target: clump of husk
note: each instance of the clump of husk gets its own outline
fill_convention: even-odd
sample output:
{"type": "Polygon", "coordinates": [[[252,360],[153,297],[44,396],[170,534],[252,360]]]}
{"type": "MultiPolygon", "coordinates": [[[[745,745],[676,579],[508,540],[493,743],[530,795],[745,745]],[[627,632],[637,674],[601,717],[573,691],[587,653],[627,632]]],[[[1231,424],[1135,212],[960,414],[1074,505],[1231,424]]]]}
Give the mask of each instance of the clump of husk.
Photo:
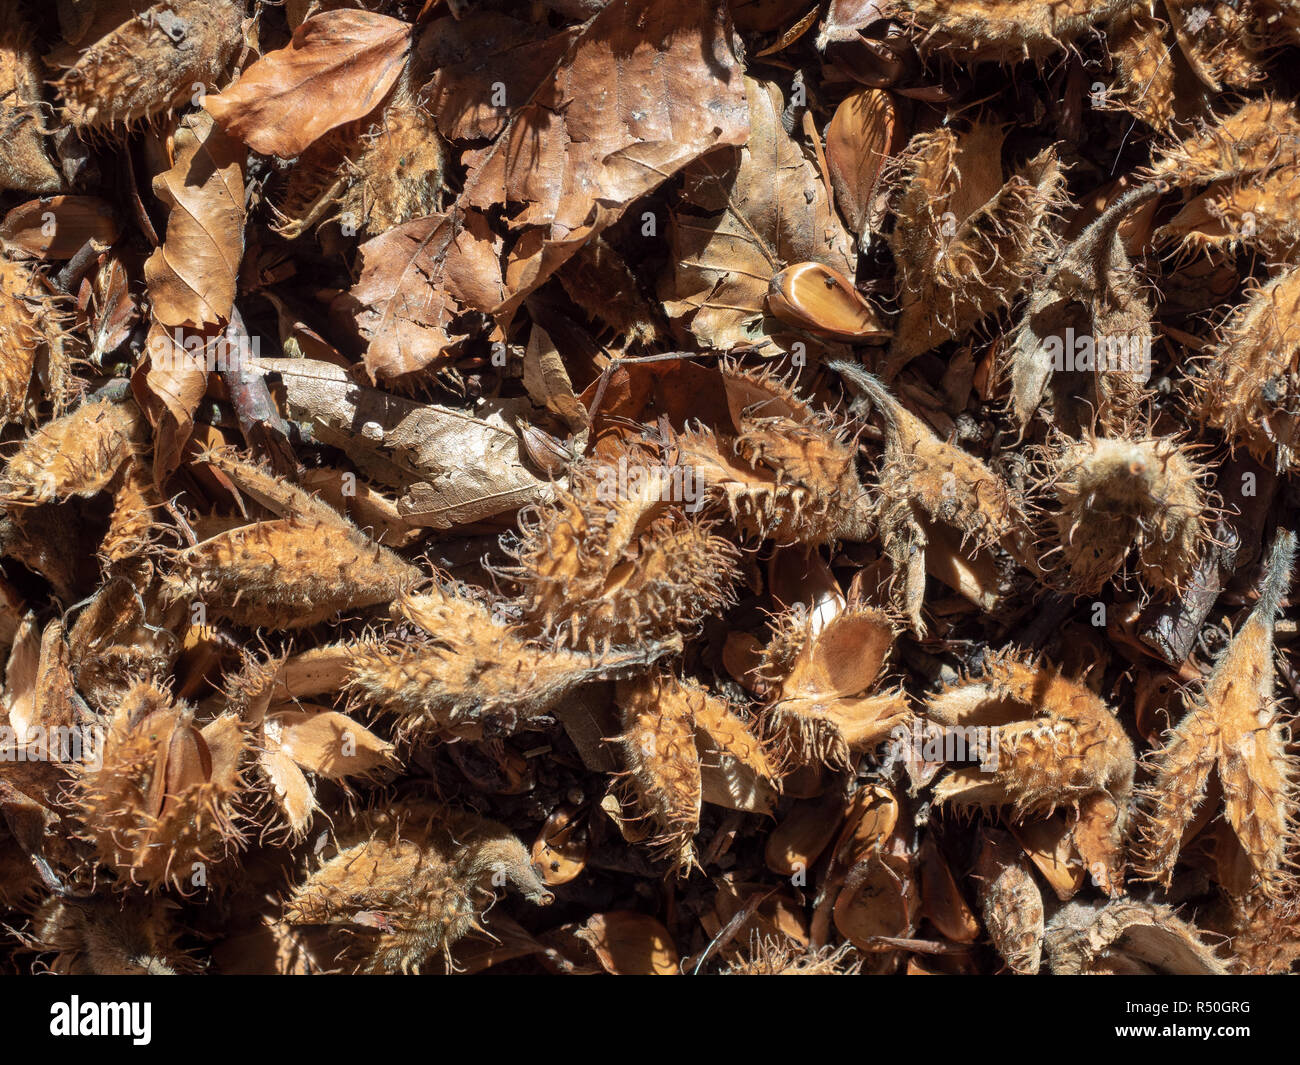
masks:
{"type": "Polygon", "coordinates": [[[535,871],[523,843],[498,822],[413,799],[360,817],[337,835],[337,852],[314,868],[285,901],[284,917],[291,925],[331,926],[349,931],[351,938],[341,952],[351,970],[360,973],[417,973],[437,954],[452,969],[451,946],[473,930],[482,930],[481,917],[494,896],[493,887],[512,887],[536,905],[549,905],[554,897],[535,871]]]}
{"type": "Polygon", "coordinates": [[[644,669],[660,657],[680,647],[680,640],[588,654],[553,648],[531,639],[508,621],[502,612],[464,594],[436,590],[399,599],[395,609],[426,633],[426,638],[388,644],[366,643],[355,647],[347,689],[357,700],[396,715],[402,735],[481,737],[485,731],[509,733],[541,719],[564,697],[589,681],[614,678],[644,669]]]}
{"type": "Polygon", "coordinates": [[[1053,519],[1064,570],[1057,581],[1075,594],[1097,594],[1122,568],[1131,551],[1137,553],[1141,578],[1158,593],[1176,594],[1193,575],[1208,537],[1211,512],[1205,484],[1207,472],[1176,439],[1168,437],[1111,438],[1089,435],[1081,440],[1062,443],[1050,466],[1049,483],[1059,508],[1053,519]]]}
{"type": "Polygon", "coordinates": [[[761,372],[725,364],[721,366],[735,432],[697,425],[674,437],[672,443],[711,499],[745,535],[784,544],[799,543],[815,545],[870,538],[874,529],[871,500],[857,473],[857,438],[848,421],[829,411],[816,411],[807,400],[772,372],[761,372]]]}
{"type": "Polygon", "coordinates": [[[1288,753],[1289,728],[1279,709],[1275,691],[1274,640],[1275,619],[1291,581],[1296,549],[1294,533],[1280,533],[1270,552],[1258,601],[1247,619],[1219,657],[1183,719],[1150,758],[1153,780],[1143,791],[1142,864],[1144,875],[1169,887],[1184,843],[1215,777],[1223,795],[1224,815],[1254,874],[1256,888],[1274,898],[1292,886],[1290,849],[1295,835],[1296,806],[1294,773],[1288,753]]]}
{"type": "Polygon", "coordinates": [[[1050,224],[1065,205],[1065,178],[1054,148],[1044,149],[1004,182],[1001,161],[1003,128],[979,123],[960,136],[947,127],[915,137],[902,157],[897,221],[890,242],[899,276],[901,314],[892,348],[881,372],[888,381],[910,360],[949,339],[962,337],[991,312],[1009,305],[1054,248],[1050,224]]]}
{"type": "Polygon", "coordinates": [[[954,531],[964,547],[969,542],[975,551],[1001,551],[1033,573],[1039,571],[1028,508],[1022,494],[985,463],[956,446],[940,439],[921,419],[906,409],[877,378],[853,363],[831,363],[831,367],[863,393],[882,422],[885,434],[884,451],[878,475],[880,540],[894,568],[896,606],[918,634],[926,630],[921,614],[927,565],[928,523],[940,524],[954,531]]]}
{"type": "Polygon", "coordinates": [[[89,497],[107,489],[126,462],[144,445],[146,424],[134,402],[100,400],[85,403],[72,412],[46,424],[27,438],[13,455],[0,478],[0,498],[7,504],[35,504],[59,502],[73,496],[89,497]]]}
{"type": "Polygon", "coordinates": [[[0,140],[6,147],[0,155],[0,191],[13,190],[36,194],[52,194],[63,186],[63,179],[52,162],[46,147],[47,130],[42,92],[43,74],[30,29],[17,11],[10,11],[0,32],[0,140]]]}
{"type": "Polygon", "coordinates": [[[1300,186],[1300,120],[1292,104],[1266,97],[1249,102],[1182,140],[1175,140],[1158,156],[1148,172],[1156,179],[1187,192],[1188,198],[1182,209],[1157,232],[1156,239],[1188,255],[1220,250],[1231,255],[1243,248],[1256,249],[1276,261],[1291,261],[1300,243],[1300,213],[1296,212],[1300,186]]]}
{"type": "Polygon", "coordinates": [[[92,897],[85,899],[50,897],[35,915],[30,946],[43,953],[52,953],[47,966],[53,974],[89,976],[172,975],[197,972],[201,967],[179,948],[171,911],[176,905],[159,897],[125,899],[92,897]]]}
{"type": "Polygon", "coordinates": [[[1300,423],[1296,410],[1300,387],[1300,269],[1289,268],[1253,290],[1225,321],[1217,341],[1200,363],[1195,381],[1197,413],[1203,422],[1223,431],[1233,444],[1242,446],[1261,463],[1273,465],[1280,474],[1296,467],[1296,448],[1300,441],[1300,423]]]}
{"type": "Polygon", "coordinates": [[[65,389],[70,360],[64,337],[65,314],[51,285],[28,263],[12,260],[0,255],[0,425],[27,419],[34,414],[33,406],[43,397],[35,393],[46,391],[56,414],[61,413],[66,402],[65,389]]]}
{"type": "Polygon", "coordinates": [[[233,715],[219,717],[200,728],[194,722],[194,710],[149,683],[139,683],[127,692],[109,720],[97,755],[81,766],[75,792],[78,815],[100,863],[114,873],[119,887],[142,886],[153,890],[168,884],[184,894],[209,885],[211,870],[226,859],[241,839],[234,802],[243,787],[240,771],[247,740],[233,715]]]}
{"type": "Polygon", "coordinates": [[[1036,974],[1040,969],[1044,932],[1044,909],[1042,896],[1034,877],[1031,864],[1018,844],[1007,832],[989,829],[985,834],[972,874],[978,883],[978,896],[985,926],[995,946],[1012,972],[1024,975],[1036,974]]]}
{"type": "Polygon", "coordinates": [[[346,124],[312,144],[289,174],[275,210],[280,219],[276,230],[287,239],[295,239],[322,222],[336,221],[347,235],[376,236],[412,220],[442,211],[447,148],[431,115],[416,99],[403,75],[378,120],[367,127],[364,121],[346,124]]]}
{"type": "Polygon", "coordinates": [[[1004,358],[1011,384],[1010,411],[1023,433],[1038,412],[1059,430],[1075,433],[1091,421],[1107,428],[1124,423],[1144,396],[1151,371],[1151,311],[1143,292],[1143,284],[1124,247],[1120,229],[1130,213],[1155,198],[1161,187],[1154,182],[1122,193],[1050,262],[1031,288],[1029,298],[1004,358]]]}
{"type": "Polygon", "coordinates": [[[116,3],[100,5],[78,48],[67,46],[50,56],[51,63],[68,68],[55,83],[68,122],[75,128],[98,129],[150,119],[190,102],[198,86],[215,93],[222,85],[243,44],[244,0],[160,0],[151,4],[139,0],[128,4],[116,3]]]}
{"type": "Polygon", "coordinates": [[[1047,4],[1036,0],[894,0],[889,14],[912,21],[922,49],[944,52],[957,60],[994,61],[1007,64],[1029,59],[1040,59],[1063,49],[1094,26],[1134,6],[1131,0],[1061,0],[1047,4]]]}
{"type": "Polygon", "coordinates": [[[693,512],[703,501],[684,500],[684,477],[693,473],[688,466],[667,467],[657,462],[649,451],[629,450],[615,462],[584,463],[571,471],[571,488],[557,489],[555,500],[521,515],[519,540],[510,546],[517,565],[509,572],[521,589],[528,618],[566,643],[590,648],[655,640],[692,627],[730,603],[738,576],[737,549],[693,512]]]}

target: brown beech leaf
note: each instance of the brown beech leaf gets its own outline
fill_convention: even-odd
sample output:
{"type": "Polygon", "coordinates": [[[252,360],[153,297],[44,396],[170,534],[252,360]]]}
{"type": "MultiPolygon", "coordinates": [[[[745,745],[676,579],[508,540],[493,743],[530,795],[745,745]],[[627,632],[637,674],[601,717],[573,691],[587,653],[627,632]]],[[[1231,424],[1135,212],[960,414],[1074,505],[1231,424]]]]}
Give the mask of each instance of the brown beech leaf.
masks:
{"type": "Polygon", "coordinates": [[[508,46],[502,54],[487,57],[472,35],[477,24],[467,23],[459,34],[472,44],[461,63],[444,66],[431,84],[431,107],[449,137],[494,136],[490,146],[465,154],[468,173],[460,204],[464,209],[511,205],[510,228],[521,232],[506,264],[507,296],[504,306],[477,308],[507,314],[590,239],[618,218],[629,203],[648,193],[686,165],[717,146],[744,144],[748,131],[739,63],[731,48],[731,27],[724,7],[702,0],[664,4],[638,0],[611,0],[589,23],[539,43],[496,21],[487,40],[500,40],[508,46]],[[504,71],[506,122],[484,109],[504,71]]]}
{"type": "Polygon", "coordinates": [[[369,114],[385,97],[400,75],[410,43],[410,23],[364,10],[325,11],[303,22],[294,32],[290,45],[267,54],[247,69],[233,87],[221,94],[207,97],[204,107],[226,131],[260,153],[294,159],[327,131],[369,114]]]}
{"type": "Polygon", "coordinates": [[[671,238],[673,265],[661,282],[660,293],[665,309],[679,330],[708,347],[727,349],[746,344],[783,348],[806,337],[765,316],[769,282],[785,265],[814,260],[852,278],[854,272],[849,236],[834,213],[817,167],[785,130],[781,120],[786,104],[778,85],[745,79],[752,132],[746,147],[714,152],[687,168],[683,204],[673,213],[671,238]]]}
{"type": "Polygon", "coordinates": [[[530,409],[529,400],[482,402],[478,412],[420,403],[356,385],[344,369],[328,363],[302,359],[260,359],[254,368],[281,376],[290,417],[311,424],[316,439],[342,449],[360,470],[377,481],[406,490],[397,502],[399,514],[410,523],[442,529],[487,518],[551,498],[551,485],[526,468],[520,456],[521,441],[513,419],[530,409]]]}
{"type": "Polygon", "coordinates": [[[176,335],[155,321],[145,341],[150,355],[137,369],[131,380],[132,392],[154,428],[154,479],[159,486],[180,464],[182,451],[193,429],[193,415],[206,389],[207,377],[201,353],[189,352],[176,344],[176,335]]]}
{"type": "Polygon", "coordinates": [[[368,241],[360,248],[362,271],[358,282],[339,302],[338,309],[351,315],[360,337],[367,342],[365,364],[373,379],[389,379],[422,369],[437,360],[449,347],[469,334],[456,332],[452,320],[469,307],[494,307],[504,296],[499,259],[502,243],[491,232],[483,216],[472,212],[458,229],[446,215],[433,215],[406,223],[368,241]]]}
{"type": "Polygon", "coordinates": [[[31,200],[10,210],[0,225],[0,238],[38,258],[58,260],[71,258],[89,239],[103,246],[111,245],[117,238],[121,228],[112,206],[101,197],[68,195],[31,200]]]}
{"type": "Polygon", "coordinates": [[[244,149],[240,143],[224,133],[207,115],[198,114],[176,132],[174,166],[154,179],[154,192],[170,209],[164,244],[151,255],[144,268],[154,319],[165,326],[202,328],[228,321],[235,295],[239,265],[242,258],[245,203],[243,176],[244,149]]]}
{"type": "Polygon", "coordinates": [[[826,132],[826,156],[836,199],[853,233],[861,240],[883,220],[886,204],[878,189],[881,171],[887,159],[900,148],[904,140],[892,95],[882,89],[865,89],[846,98],[837,109],[826,132]]]}

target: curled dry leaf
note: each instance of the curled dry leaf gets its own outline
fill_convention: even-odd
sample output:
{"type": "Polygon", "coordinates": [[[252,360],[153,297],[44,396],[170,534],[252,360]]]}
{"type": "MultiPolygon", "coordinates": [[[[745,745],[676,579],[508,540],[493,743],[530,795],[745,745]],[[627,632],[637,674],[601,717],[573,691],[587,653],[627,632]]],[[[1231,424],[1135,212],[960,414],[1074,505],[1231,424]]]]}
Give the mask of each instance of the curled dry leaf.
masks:
{"type": "Polygon", "coordinates": [[[453,319],[472,309],[496,307],[505,293],[499,260],[503,245],[482,214],[474,213],[464,217],[436,214],[408,222],[370,240],[360,250],[362,270],[360,279],[338,307],[347,312],[365,345],[365,364],[374,380],[397,378],[432,365],[468,333],[454,330],[453,319]]]}
{"type": "Polygon", "coordinates": [[[9,211],[0,225],[0,239],[34,257],[49,260],[69,259],[89,241],[106,248],[117,240],[122,227],[109,202],[95,196],[61,195],[26,202],[9,211]]]}
{"type": "Polygon", "coordinates": [[[849,224],[850,231],[863,243],[878,226],[885,215],[885,206],[881,201],[878,187],[881,173],[888,159],[900,149],[905,141],[893,97],[883,89],[864,89],[847,97],[838,107],[826,133],[826,155],[837,203],[849,224]]]}
{"type": "Polygon", "coordinates": [[[245,200],[242,145],[216,127],[209,116],[201,115],[175,133],[174,165],[154,180],[154,193],[170,210],[165,240],[146,263],[144,269],[154,321],[169,328],[188,327],[202,331],[209,326],[223,325],[230,319],[243,247],[245,200]]]}

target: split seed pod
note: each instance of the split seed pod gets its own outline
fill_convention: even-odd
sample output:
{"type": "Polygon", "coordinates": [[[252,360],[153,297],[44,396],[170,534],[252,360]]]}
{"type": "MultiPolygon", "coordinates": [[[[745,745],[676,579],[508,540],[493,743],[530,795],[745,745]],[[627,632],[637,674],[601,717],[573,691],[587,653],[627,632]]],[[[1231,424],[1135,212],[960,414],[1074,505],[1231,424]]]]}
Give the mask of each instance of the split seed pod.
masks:
{"type": "Polygon", "coordinates": [[[775,775],[761,741],[726,701],[694,683],[663,672],[618,682],[615,697],[623,732],[615,739],[627,767],[626,778],[641,817],[649,821],[656,833],[651,841],[683,876],[697,861],[693,840],[698,827],[702,802],[709,801],[733,808],[768,811],[775,796],[772,781],[775,775]]]}
{"type": "Polygon", "coordinates": [[[1106,903],[1074,901],[1061,908],[1048,924],[1044,940],[1053,975],[1155,975],[1224,975],[1228,970],[1204,941],[1200,930],[1178,918],[1168,906],[1125,900],[1116,900],[1106,903]]]}
{"type": "Polygon", "coordinates": [[[1291,581],[1297,544],[1293,533],[1281,532],[1270,551],[1257,604],[1216,663],[1192,707],[1151,760],[1155,778],[1144,794],[1145,810],[1142,825],[1145,875],[1169,886],[1186,832],[1206,796],[1212,773],[1216,773],[1223,793],[1226,819],[1254,871],[1260,890],[1274,897],[1291,884],[1289,849],[1295,833],[1296,809],[1294,772],[1288,754],[1289,732],[1278,711],[1275,692],[1274,621],[1291,581]]]}
{"type": "Polygon", "coordinates": [[[692,469],[713,502],[721,503],[733,523],[747,536],[789,543],[819,544],[868,539],[872,533],[871,503],[857,473],[857,441],[847,421],[829,411],[818,411],[788,383],[771,371],[764,372],[724,363],[720,366],[732,427],[692,427],[673,438],[681,463],[692,469]]]}
{"type": "Polygon", "coordinates": [[[919,612],[924,589],[926,536],[923,523],[926,519],[949,526],[978,549],[1001,549],[1032,572],[1039,572],[1026,505],[1018,492],[981,460],[942,440],[916,416],[902,406],[881,381],[855,364],[836,362],[829,365],[864,393],[883,422],[885,433],[884,456],[879,475],[880,494],[886,508],[880,518],[882,542],[902,582],[900,606],[916,632],[925,631],[919,612]]]}
{"type": "Polygon", "coordinates": [[[129,690],[113,714],[97,757],[82,767],[75,795],[80,817],[102,863],[116,873],[122,886],[133,884],[155,889],[168,884],[185,893],[199,865],[206,868],[222,861],[239,838],[232,801],[243,788],[239,770],[246,741],[234,716],[225,715],[200,728],[193,724],[193,712],[150,684],[141,683],[129,690]]]}
{"type": "Polygon", "coordinates": [[[938,725],[951,728],[987,728],[988,748],[980,764],[954,769],[934,787],[935,802],[965,808],[1009,808],[1012,819],[1049,814],[1061,806],[1079,814],[1073,838],[1086,864],[1102,882],[1116,881],[1123,864],[1124,842],[1135,769],[1134,746],[1106,702],[1085,686],[1049,666],[1025,664],[1007,653],[991,661],[986,676],[947,686],[927,700],[926,716],[938,725]]]}
{"type": "Polygon", "coordinates": [[[778,618],[776,632],[764,653],[762,672],[771,687],[763,718],[765,728],[773,737],[781,757],[797,766],[821,763],[838,768],[850,765],[850,753],[868,750],[885,740],[895,728],[910,720],[911,710],[901,689],[870,694],[879,679],[895,637],[893,624],[882,611],[855,605],[826,620],[797,608],[778,618]]]}
{"type": "Polygon", "coordinates": [[[1064,175],[1054,149],[1044,149],[1004,183],[1001,163],[1002,129],[982,123],[961,136],[946,128],[916,136],[900,158],[903,189],[896,212],[898,220],[890,241],[899,274],[901,310],[896,337],[881,375],[889,381],[912,359],[949,339],[964,337],[983,317],[1010,303],[1054,247],[1049,222],[1065,204],[1064,175]]]}

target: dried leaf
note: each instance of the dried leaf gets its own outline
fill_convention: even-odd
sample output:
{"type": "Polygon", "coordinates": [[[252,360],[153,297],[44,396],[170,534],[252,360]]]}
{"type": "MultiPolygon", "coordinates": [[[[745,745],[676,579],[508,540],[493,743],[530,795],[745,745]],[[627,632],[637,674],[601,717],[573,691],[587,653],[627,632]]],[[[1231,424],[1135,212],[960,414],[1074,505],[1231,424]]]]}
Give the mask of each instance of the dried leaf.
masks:
{"type": "Polygon", "coordinates": [[[318,14],[295,28],[290,45],[265,55],[246,70],[232,87],[219,95],[208,96],[203,106],[229,136],[237,139],[261,154],[293,158],[330,130],[370,113],[390,91],[400,74],[410,45],[411,25],[384,15],[362,10],[336,10],[318,14]]]}

